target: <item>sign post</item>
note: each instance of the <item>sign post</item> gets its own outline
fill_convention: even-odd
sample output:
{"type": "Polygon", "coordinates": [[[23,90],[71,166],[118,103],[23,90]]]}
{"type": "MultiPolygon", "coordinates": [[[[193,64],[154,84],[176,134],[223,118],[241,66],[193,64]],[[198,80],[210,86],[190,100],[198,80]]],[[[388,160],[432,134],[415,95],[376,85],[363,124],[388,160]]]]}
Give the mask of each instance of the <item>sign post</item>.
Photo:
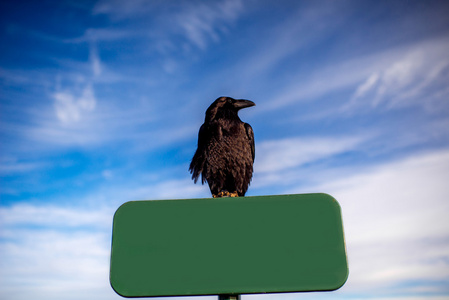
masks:
{"type": "Polygon", "coordinates": [[[133,201],[123,204],[116,212],[114,218],[111,257],[110,284],[118,294],[125,297],[186,296],[199,295],[220,295],[220,300],[237,300],[241,294],[317,291],[328,291],[340,288],[347,280],[348,270],[340,206],[335,199],[326,194],[302,194],[298,195],[263,196],[232,198],[143,201],[133,201]]]}

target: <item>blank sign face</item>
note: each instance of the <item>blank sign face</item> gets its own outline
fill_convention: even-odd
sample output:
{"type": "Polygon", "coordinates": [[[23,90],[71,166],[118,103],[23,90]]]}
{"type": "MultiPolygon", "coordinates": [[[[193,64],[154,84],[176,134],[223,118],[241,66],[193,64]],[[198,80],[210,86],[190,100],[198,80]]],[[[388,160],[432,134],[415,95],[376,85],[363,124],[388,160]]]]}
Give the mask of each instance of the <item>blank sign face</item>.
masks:
{"type": "Polygon", "coordinates": [[[114,217],[110,274],[111,285],[118,294],[128,297],[269,293],[334,290],[342,286],[347,279],[348,271],[340,207],[335,199],[326,194],[302,194],[294,195],[204,199],[143,201],[126,202],[117,210],[114,217]]]}

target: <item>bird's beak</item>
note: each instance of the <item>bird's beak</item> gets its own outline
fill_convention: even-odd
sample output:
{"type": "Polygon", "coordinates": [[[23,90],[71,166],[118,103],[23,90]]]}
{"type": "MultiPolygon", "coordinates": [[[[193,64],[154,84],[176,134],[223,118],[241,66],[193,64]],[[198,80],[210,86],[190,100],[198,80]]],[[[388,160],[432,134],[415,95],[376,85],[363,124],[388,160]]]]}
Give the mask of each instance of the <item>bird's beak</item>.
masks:
{"type": "Polygon", "coordinates": [[[240,100],[235,100],[234,104],[233,104],[235,108],[240,109],[253,106],[257,105],[253,102],[249,100],[239,99],[240,100]]]}

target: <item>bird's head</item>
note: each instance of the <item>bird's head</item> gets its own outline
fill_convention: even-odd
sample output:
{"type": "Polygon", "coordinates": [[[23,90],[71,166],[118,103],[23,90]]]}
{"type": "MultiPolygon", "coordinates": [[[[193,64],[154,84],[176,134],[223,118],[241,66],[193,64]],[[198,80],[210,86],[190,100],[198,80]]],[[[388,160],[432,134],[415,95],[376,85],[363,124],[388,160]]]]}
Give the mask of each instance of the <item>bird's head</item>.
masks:
{"type": "Polygon", "coordinates": [[[206,112],[206,119],[211,120],[221,117],[227,118],[238,117],[237,113],[240,109],[248,107],[255,106],[255,103],[249,100],[239,99],[234,99],[230,97],[219,97],[210,105],[206,112]]]}

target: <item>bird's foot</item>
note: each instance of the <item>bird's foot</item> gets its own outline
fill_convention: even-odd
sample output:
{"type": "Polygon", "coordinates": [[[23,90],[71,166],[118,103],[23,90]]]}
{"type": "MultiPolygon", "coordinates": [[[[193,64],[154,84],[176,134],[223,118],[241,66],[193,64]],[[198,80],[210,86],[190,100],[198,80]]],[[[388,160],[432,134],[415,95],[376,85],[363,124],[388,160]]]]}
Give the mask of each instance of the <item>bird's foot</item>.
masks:
{"type": "Polygon", "coordinates": [[[218,195],[213,194],[213,198],[226,197],[238,197],[238,195],[237,191],[231,193],[227,191],[222,191],[217,194],[218,195]]]}
{"type": "Polygon", "coordinates": [[[236,190],[235,192],[231,193],[229,193],[229,197],[239,197],[238,193],[237,192],[236,190]]]}
{"type": "Polygon", "coordinates": [[[227,191],[222,191],[218,193],[217,197],[230,197],[230,193],[227,191]]]}

